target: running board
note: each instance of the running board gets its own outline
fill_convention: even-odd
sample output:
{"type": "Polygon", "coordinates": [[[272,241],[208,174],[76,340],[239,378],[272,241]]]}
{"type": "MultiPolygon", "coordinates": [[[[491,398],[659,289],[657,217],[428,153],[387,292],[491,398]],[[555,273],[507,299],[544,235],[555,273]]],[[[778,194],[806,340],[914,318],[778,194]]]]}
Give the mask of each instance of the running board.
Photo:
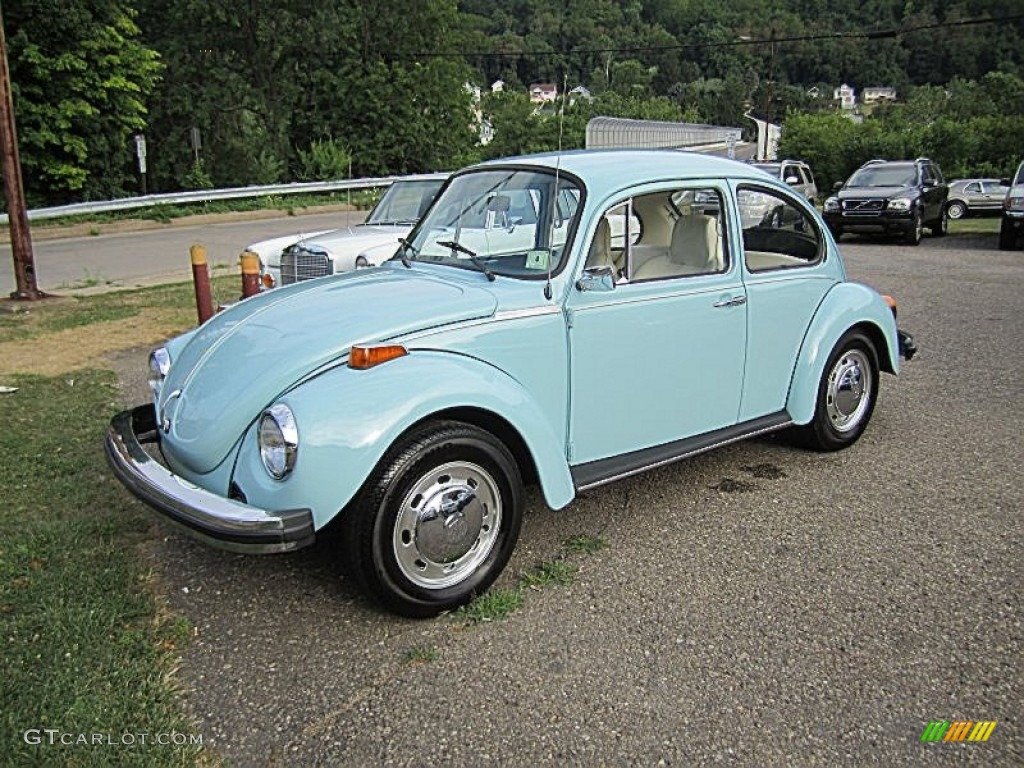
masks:
{"type": "Polygon", "coordinates": [[[597,460],[571,467],[571,475],[577,492],[593,488],[649,470],[660,467],[741,440],[779,430],[791,425],[792,421],[787,411],[779,412],[696,436],[604,459],[597,460]]]}

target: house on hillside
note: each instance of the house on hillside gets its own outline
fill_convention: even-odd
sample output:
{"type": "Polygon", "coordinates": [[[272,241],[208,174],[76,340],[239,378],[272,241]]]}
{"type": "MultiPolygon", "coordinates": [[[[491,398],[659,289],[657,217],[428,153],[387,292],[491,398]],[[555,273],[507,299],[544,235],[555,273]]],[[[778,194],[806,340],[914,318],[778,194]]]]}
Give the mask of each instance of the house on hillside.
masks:
{"type": "Polygon", "coordinates": [[[536,83],[529,86],[529,92],[531,101],[538,104],[554,102],[558,98],[557,85],[550,83],[536,83]]]}
{"type": "Polygon", "coordinates": [[[862,102],[866,105],[881,102],[894,102],[897,98],[897,93],[895,88],[891,87],[865,87],[862,92],[862,102]]]}
{"type": "Polygon", "coordinates": [[[838,103],[841,109],[845,111],[852,111],[856,105],[856,92],[854,88],[844,83],[834,90],[833,100],[838,103]]]}

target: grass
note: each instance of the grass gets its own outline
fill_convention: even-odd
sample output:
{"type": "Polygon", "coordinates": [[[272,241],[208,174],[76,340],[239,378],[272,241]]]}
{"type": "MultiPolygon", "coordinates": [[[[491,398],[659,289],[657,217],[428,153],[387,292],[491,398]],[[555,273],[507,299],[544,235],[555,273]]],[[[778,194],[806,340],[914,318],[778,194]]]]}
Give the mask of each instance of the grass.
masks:
{"type": "MultiPolygon", "coordinates": [[[[195,324],[196,315],[194,287],[191,283],[178,283],[137,290],[116,292],[92,296],[71,298],[43,306],[26,305],[20,312],[0,314],[0,343],[31,338],[72,328],[113,321],[135,316],[145,309],[157,308],[172,313],[172,319],[179,319],[183,329],[195,324]]],[[[210,281],[215,301],[234,301],[240,293],[240,280],[237,275],[220,275],[210,281]]]]}
{"type": "Polygon", "coordinates": [[[949,221],[948,231],[950,235],[967,234],[989,234],[998,235],[1000,227],[1000,217],[981,217],[967,218],[949,221]]]}
{"type": "Polygon", "coordinates": [[[150,521],[130,504],[107,469],[99,437],[118,403],[113,373],[93,370],[76,372],[74,378],[18,376],[7,382],[19,388],[16,394],[2,395],[6,425],[0,432],[0,475],[4,476],[5,498],[0,508],[0,640],[3,644],[4,684],[0,688],[0,717],[7,742],[3,750],[11,763],[77,766],[136,765],[192,765],[203,756],[197,746],[88,746],[30,745],[22,738],[27,729],[57,728],[67,734],[120,734],[196,733],[180,704],[173,682],[177,651],[190,640],[189,622],[162,611],[150,587],[151,576],[141,567],[136,547],[144,539],[150,521]]]}
{"type": "Polygon", "coordinates": [[[404,657],[405,662],[410,665],[419,665],[432,663],[440,657],[440,652],[435,646],[414,646],[406,650],[404,657]]]}
{"type": "Polygon", "coordinates": [[[608,546],[603,538],[586,534],[567,539],[563,544],[561,552],[554,558],[537,563],[521,576],[513,587],[493,589],[477,597],[454,614],[467,624],[498,621],[508,617],[523,604],[525,593],[529,590],[538,590],[548,586],[565,586],[571,584],[579,571],[579,566],[569,559],[574,556],[591,555],[608,546]]]}

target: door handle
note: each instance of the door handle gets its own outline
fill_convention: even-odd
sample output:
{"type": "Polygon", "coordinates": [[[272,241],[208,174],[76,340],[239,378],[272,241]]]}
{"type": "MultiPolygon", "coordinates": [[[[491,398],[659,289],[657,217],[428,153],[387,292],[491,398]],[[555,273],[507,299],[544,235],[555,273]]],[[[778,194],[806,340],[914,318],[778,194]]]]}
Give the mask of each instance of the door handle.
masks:
{"type": "Polygon", "coordinates": [[[713,304],[713,307],[718,308],[743,305],[747,302],[747,298],[744,294],[727,299],[718,301],[713,304]]]}

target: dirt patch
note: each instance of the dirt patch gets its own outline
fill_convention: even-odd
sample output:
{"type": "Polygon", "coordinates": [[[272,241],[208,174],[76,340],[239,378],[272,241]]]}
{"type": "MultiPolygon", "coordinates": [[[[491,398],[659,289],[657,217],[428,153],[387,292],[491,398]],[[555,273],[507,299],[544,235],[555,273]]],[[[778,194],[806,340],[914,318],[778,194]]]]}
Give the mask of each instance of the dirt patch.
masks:
{"type": "Polygon", "coordinates": [[[181,313],[168,309],[142,308],[136,316],[71,328],[25,339],[0,343],[0,376],[18,373],[52,376],[87,367],[108,367],[107,357],[117,352],[142,345],[154,345],[183,331],[181,313]]]}

